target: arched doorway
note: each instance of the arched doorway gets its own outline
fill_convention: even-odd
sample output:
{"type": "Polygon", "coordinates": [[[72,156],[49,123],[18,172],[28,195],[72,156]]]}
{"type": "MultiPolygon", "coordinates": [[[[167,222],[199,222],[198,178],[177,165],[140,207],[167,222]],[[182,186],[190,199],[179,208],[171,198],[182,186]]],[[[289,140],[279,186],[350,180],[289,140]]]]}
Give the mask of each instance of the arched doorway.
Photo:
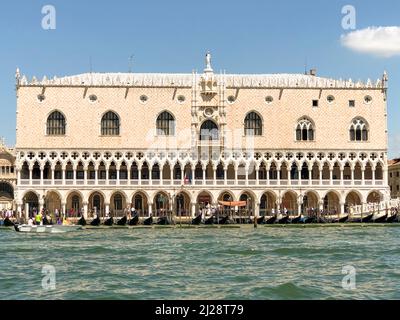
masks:
{"type": "Polygon", "coordinates": [[[102,194],[98,192],[95,192],[91,194],[89,198],[89,211],[90,215],[94,216],[96,215],[100,216],[100,217],[105,215],[104,198],[102,194]]]}
{"type": "Polygon", "coordinates": [[[281,210],[282,213],[284,214],[287,209],[288,214],[291,215],[297,214],[298,209],[298,205],[297,196],[293,191],[289,191],[285,193],[282,199],[281,210]]]}
{"type": "Polygon", "coordinates": [[[32,217],[33,218],[37,213],[39,209],[39,200],[37,194],[33,192],[29,192],[27,193],[26,193],[23,199],[23,203],[25,212],[25,214],[28,214],[28,217],[32,217]],[[28,210],[28,213],[25,211],[28,210]]]}
{"type": "Polygon", "coordinates": [[[126,204],[126,200],[125,196],[121,193],[119,192],[117,192],[112,195],[110,203],[110,212],[112,216],[121,217],[123,216],[127,205],[126,204]]]}
{"type": "Polygon", "coordinates": [[[302,213],[304,213],[309,214],[317,211],[319,206],[318,205],[318,195],[314,192],[310,191],[306,193],[303,198],[302,209],[302,213]]]}
{"type": "Polygon", "coordinates": [[[168,194],[167,194],[163,192],[158,192],[154,198],[153,207],[153,211],[156,216],[166,216],[169,211],[170,207],[170,200],[168,194]]]}
{"type": "Polygon", "coordinates": [[[200,140],[204,141],[213,140],[215,140],[214,141],[219,139],[219,131],[218,127],[216,123],[210,120],[206,120],[201,126],[200,131],[200,140]]]}
{"type": "Polygon", "coordinates": [[[211,194],[206,191],[202,191],[198,196],[197,198],[196,205],[196,211],[199,212],[206,212],[211,207],[212,203],[212,198],[211,194]]]}
{"type": "Polygon", "coordinates": [[[175,211],[177,216],[190,216],[190,198],[187,194],[186,192],[181,192],[176,196],[175,207],[175,211]]]}
{"type": "Polygon", "coordinates": [[[244,201],[248,204],[244,207],[240,207],[238,208],[240,217],[241,216],[254,216],[255,212],[254,208],[256,207],[254,205],[255,201],[255,197],[251,194],[247,192],[245,192],[240,196],[239,201],[244,201]]]}
{"type": "Polygon", "coordinates": [[[350,213],[354,212],[354,207],[359,206],[361,205],[361,201],[360,197],[356,192],[352,191],[346,196],[345,205],[345,211],[346,213],[350,213]]]}
{"type": "MultiPolygon", "coordinates": [[[[229,202],[233,202],[234,200],[234,198],[232,194],[226,191],[222,193],[221,193],[219,197],[218,196],[218,201],[229,202]]],[[[231,214],[236,208],[228,206],[222,205],[218,205],[220,212],[221,210],[223,214],[231,214]]]]}
{"type": "Polygon", "coordinates": [[[260,203],[260,215],[263,216],[269,216],[274,214],[274,210],[276,214],[276,197],[274,193],[270,192],[266,192],[262,195],[260,203]]]}
{"type": "Polygon", "coordinates": [[[14,193],[14,189],[12,185],[7,182],[0,182],[0,210],[6,209],[5,210],[13,209],[14,193]]]}
{"type": "Polygon", "coordinates": [[[66,213],[67,217],[79,217],[82,212],[83,205],[82,204],[82,198],[79,192],[73,192],[68,195],[67,199],[66,208],[66,213]]]}
{"type": "Polygon", "coordinates": [[[61,199],[58,193],[53,191],[49,191],[45,199],[45,209],[51,214],[53,214],[57,212],[60,213],[62,208],[61,207],[61,199]]]}
{"type": "Polygon", "coordinates": [[[376,191],[373,191],[368,195],[367,199],[367,203],[370,204],[377,204],[381,202],[382,201],[382,197],[380,193],[376,191]]]}
{"type": "Polygon", "coordinates": [[[138,192],[133,196],[132,203],[134,208],[140,216],[147,216],[148,212],[148,201],[147,197],[144,193],[140,192],[138,192]]]}
{"type": "Polygon", "coordinates": [[[324,198],[324,212],[328,214],[335,214],[340,212],[340,202],[339,197],[335,192],[331,191],[329,192],[328,192],[324,198]]]}

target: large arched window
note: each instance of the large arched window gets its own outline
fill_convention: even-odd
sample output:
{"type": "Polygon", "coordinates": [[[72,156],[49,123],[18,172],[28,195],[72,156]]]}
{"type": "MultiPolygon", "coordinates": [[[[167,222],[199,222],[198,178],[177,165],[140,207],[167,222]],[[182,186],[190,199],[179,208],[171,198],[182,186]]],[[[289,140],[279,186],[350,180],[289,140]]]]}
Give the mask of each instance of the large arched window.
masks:
{"type": "Polygon", "coordinates": [[[49,116],[47,120],[47,135],[65,135],[66,129],[66,124],[65,117],[58,111],[53,111],[49,116]]]}
{"type": "Polygon", "coordinates": [[[314,130],[314,126],[312,122],[307,118],[304,117],[298,121],[298,123],[296,127],[296,140],[299,141],[314,141],[314,135],[315,137],[314,130]]]}
{"type": "Polygon", "coordinates": [[[251,112],[246,116],[244,124],[245,134],[247,136],[261,136],[262,134],[262,120],[260,116],[255,112],[251,112]]]}
{"type": "Polygon", "coordinates": [[[200,140],[218,140],[219,138],[219,132],[218,127],[216,123],[210,120],[206,120],[202,125],[200,129],[200,140]]]}
{"type": "Polygon", "coordinates": [[[171,136],[175,135],[175,120],[171,113],[164,111],[158,116],[156,126],[157,131],[157,135],[164,136],[171,136]]]}
{"type": "Polygon", "coordinates": [[[353,120],[349,130],[350,136],[350,141],[368,141],[369,131],[368,125],[365,120],[364,120],[360,118],[357,118],[353,120]]]}
{"type": "Polygon", "coordinates": [[[103,115],[101,122],[101,133],[102,135],[111,136],[115,136],[120,134],[120,121],[118,115],[115,113],[110,111],[103,115]]]}

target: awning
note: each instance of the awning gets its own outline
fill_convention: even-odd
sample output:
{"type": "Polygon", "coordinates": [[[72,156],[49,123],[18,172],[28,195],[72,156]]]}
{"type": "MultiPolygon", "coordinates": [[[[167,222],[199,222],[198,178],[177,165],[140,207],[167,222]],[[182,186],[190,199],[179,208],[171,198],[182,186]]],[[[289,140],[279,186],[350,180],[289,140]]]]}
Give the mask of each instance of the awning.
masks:
{"type": "Polygon", "coordinates": [[[219,201],[219,204],[224,206],[235,207],[243,207],[247,206],[247,202],[245,201],[228,202],[226,201],[219,201]]]}

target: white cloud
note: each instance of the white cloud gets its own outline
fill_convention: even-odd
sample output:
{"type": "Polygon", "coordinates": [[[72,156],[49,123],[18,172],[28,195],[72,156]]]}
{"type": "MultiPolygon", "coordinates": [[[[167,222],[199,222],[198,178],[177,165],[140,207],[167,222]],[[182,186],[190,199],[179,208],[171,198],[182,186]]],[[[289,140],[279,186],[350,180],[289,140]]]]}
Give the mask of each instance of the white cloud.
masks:
{"type": "Polygon", "coordinates": [[[365,29],[357,30],[341,36],[341,41],[342,45],[350,49],[358,52],[370,54],[382,57],[390,57],[400,55],[400,27],[396,26],[390,26],[388,27],[369,27],[365,29]]]}

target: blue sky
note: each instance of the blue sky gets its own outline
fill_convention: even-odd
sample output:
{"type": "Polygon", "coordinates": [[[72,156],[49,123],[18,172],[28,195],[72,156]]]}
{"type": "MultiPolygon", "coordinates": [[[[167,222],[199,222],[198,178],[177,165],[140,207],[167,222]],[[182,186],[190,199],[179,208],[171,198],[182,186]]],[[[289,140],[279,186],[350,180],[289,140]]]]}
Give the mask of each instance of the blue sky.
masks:
{"type": "Polygon", "coordinates": [[[309,67],[318,68],[318,75],[336,78],[376,79],[381,77],[385,68],[389,73],[389,157],[400,156],[399,104],[400,94],[400,74],[398,68],[400,56],[382,57],[356,52],[342,46],[340,36],[349,32],[342,28],[342,6],[349,4],[356,8],[357,30],[373,26],[400,26],[400,2],[396,0],[328,1],[315,0],[293,1],[262,1],[250,0],[242,1],[208,0],[196,1],[172,0],[130,1],[124,0],[102,1],[88,0],[84,1],[66,0],[37,1],[7,0],[0,3],[0,101],[1,111],[0,136],[4,136],[9,145],[15,144],[15,72],[17,65],[28,77],[59,76],[89,72],[92,59],[93,70],[99,72],[128,72],[128,57],[134,53],[133,72],[190,72],[194,69],[201,71],[204,65],[205,50],[212,50],[214,70],[224,69],[229,73],[303,73],[306,59],[309,67]],[[41,26],[43,5],[55,5],[57,16],[57,30],[43,30],[41,26]]]}

